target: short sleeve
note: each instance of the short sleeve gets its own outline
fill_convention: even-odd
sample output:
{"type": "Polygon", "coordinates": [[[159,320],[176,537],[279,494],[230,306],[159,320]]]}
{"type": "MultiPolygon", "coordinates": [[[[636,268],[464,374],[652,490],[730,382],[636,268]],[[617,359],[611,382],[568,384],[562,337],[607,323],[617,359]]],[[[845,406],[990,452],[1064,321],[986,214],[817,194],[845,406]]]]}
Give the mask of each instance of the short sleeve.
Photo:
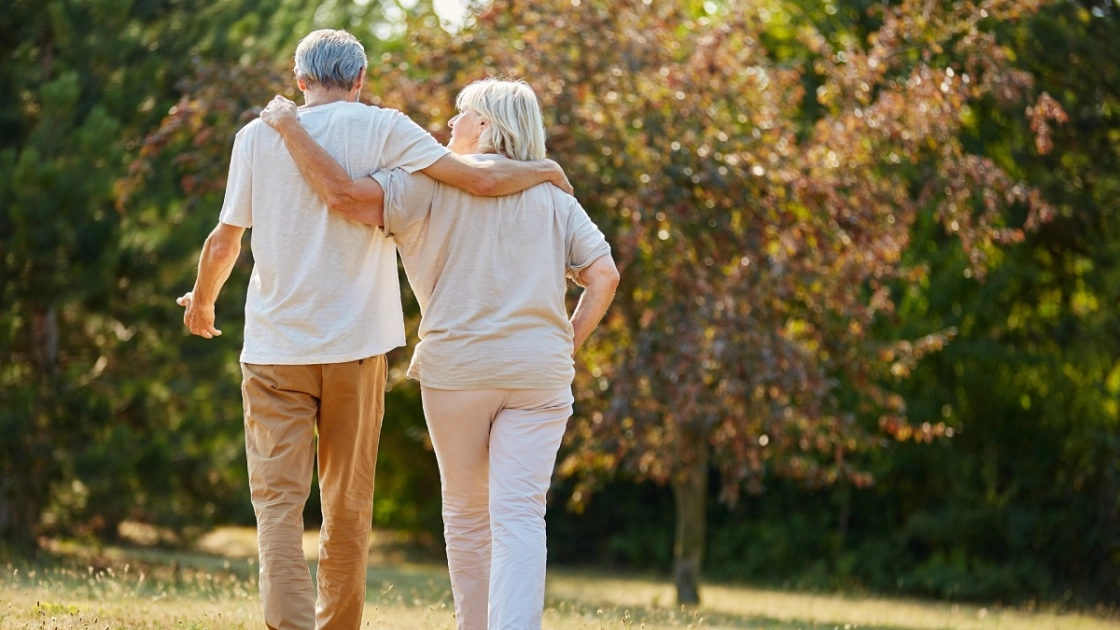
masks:
{"type": "Polygon", "coordinates": [[[437,142],[434,137],[402,113],[393,111],[394,121],[387,137],[381,163],[387,168],[401,168],[408,174],[427,168],[449,153],[448,149],[437,142]]]}
{"type": "Polygon", "coordinates": [[[219,219],[222,223],[243,228],[251,228],[253,223],[252,204],[252,175],[251,132],[246,126],[235,137],[227,180],[225,196],[219,219]]]}
{"type": "Polygon", "coordinates": [[[429,177],[420,173],[410,174],[403,169],[399,169],[377,171],[371,175],[381,186],[384,192],[383,210],[384,230],[390,236],[401,233],[414,223],[426,218],[430,213],[438,183],[429,177]]]}
{"type": "Polygon", "coordinates": [[[566,238],[568,271],[574,273],[585,268],[600,258],[610,254],[611,249],[603,234],[591,220],[584,209],[571,197],[563,195],[571,205],[567,225],[566,238]]]}

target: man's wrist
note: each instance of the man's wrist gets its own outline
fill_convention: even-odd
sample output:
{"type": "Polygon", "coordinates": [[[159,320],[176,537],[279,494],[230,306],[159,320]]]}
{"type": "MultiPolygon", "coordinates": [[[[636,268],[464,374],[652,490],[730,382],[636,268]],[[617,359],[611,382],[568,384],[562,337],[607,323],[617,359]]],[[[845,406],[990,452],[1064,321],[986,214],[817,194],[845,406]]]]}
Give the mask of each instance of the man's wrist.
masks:
{"type": "Polygon", "coordinates": [[[193,308],[197,310],[207,310],[211,311],[215,310],[215,306],[216,300],[200,298],[196,289],[192,294],[191,303],[193,308]]]}

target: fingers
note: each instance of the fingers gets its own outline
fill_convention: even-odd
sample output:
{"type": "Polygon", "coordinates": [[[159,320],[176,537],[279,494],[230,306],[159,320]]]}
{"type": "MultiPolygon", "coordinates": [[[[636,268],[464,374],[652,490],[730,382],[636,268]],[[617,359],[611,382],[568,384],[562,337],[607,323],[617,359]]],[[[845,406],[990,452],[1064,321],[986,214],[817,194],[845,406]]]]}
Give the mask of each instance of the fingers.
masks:
{"type": "Polygon", "coordinates": [[[553,181],[552,183],[566,193],[574,196],[574,189],[564,174],[560,174],[559,181],[553,181]]]}
{"type": "Polygon", "coordinates": [[[193,301],[193,293],[189,292],[175,300],[178,305],[185,307],[183,319],[184,325],[190,330],[191,334],[208,339],[222,335],[221,331],[214,326],[214,318],[213,309],[197,308],[193,301]]]}
{"type": "Polygon", "coordinates": [[[222,332],[214,327],[213,323],[205,323],[194,321],[187,325],[192,334],[198,336],[208,339],[213,338],[217,336],[221,336],[222,332]]]}
{"type": "Polygon", "coordinates": [[[200,332],[194,334],[198,334],[198,335],[208,339],[222,335],[221,331],[216,328],[212,320],[210,322],[202,323],[199,327],[200,332]]]}
{"type": "Polygon", "coordinates": [[[555,161],[547,160],[554,169],[554,175],[551,180],[551,183],[568,194],[574,195],[574,189],[562,168],[555,161]]]}
{"type": "Polygon", "coordinates": [[[297,108],[294,102],[280,95],[276,95],[270,102],[266,108],[267,111],[274,112],[280,112],[289,111],[294,112],[297,108]]]}
{"type": "Polygon", "coordinates": [[[270,102],[265,109],[261,111],[260,116],[261,120],[273,128],[278,128],[288,123],[292,120],[298,120],[298,109],[294,103],[283,96],[277,95],[270,102]]]}

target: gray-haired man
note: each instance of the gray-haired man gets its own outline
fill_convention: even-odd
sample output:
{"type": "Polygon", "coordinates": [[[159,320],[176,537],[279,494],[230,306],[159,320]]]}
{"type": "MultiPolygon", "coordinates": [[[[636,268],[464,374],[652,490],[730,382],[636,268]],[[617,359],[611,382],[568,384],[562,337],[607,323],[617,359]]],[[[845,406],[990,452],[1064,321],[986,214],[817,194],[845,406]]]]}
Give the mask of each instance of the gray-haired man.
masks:
{"type": "MultiPolygon", "coordinates": [[[[261,590],[266,625],[277,630],[359,628],[363,613],[376,455],[382,421],[387,352],[405,341],[394,245],[380,231],[328,211],[304,180],[279,135],[257,119],[237,133],[220,222],[204,243],[195,288],[177,301],[185,308],[184,323],[193,333],[209,339],[222,333],[215,327],[214,301],[237,259],[244,230],[253,227],[252,248],[255,263],[247,296],[242,364],[247,458],[252,501],[257,515],[261,590]],[[323,515],[316,595],[302,549],[303,513],[317,453],[323,515]]],[[[417,171],[478,194],[506,194],[548,181],[568,187],[562,172],[553,162],[474,162],[449,152],[402,113],[356,103],[367,64],[364,50],[353,36],[343,31],[319,30],[302,39],[295,54],[296,80],[305,100],[300,119],[311,135],[354,175],[395,168],[417,171]]]]}

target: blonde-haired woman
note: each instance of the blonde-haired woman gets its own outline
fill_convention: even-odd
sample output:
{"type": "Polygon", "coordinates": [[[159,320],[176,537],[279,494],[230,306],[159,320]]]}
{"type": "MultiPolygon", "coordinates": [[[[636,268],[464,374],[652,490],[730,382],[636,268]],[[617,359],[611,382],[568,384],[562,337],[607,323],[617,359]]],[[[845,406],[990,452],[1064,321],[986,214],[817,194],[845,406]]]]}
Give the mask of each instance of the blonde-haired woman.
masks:
{"type": "MultiPolygon", "coordinates": [[[[526,630],[540,627],[543,606],[546,556],[545,500],[555,460],[572,407],[573,355],[598,323],[612,299],[619,277],[606,240],[574,198],[547,184],[505,197],[477,197],[426,177],[394,170],[354,180],[299,127],[293,108],[278,100],[261,114],[265,121],[278,129],[310,184],[329,206],[355,220],[381,226],[396,242],[422,313],[417,346],[407,374],[420,381],[425,414],[440,470],[447,553],[459,630],[526,630]],[[570,320],[565,306],[566,276],[585,288],[570,320]]],[[[457,97],[458,114],[451,121],[450,150],[482,161],[543,159],[546,133],[534,91],[524,82],[489,79],[468,85],[457,97]]]]}

